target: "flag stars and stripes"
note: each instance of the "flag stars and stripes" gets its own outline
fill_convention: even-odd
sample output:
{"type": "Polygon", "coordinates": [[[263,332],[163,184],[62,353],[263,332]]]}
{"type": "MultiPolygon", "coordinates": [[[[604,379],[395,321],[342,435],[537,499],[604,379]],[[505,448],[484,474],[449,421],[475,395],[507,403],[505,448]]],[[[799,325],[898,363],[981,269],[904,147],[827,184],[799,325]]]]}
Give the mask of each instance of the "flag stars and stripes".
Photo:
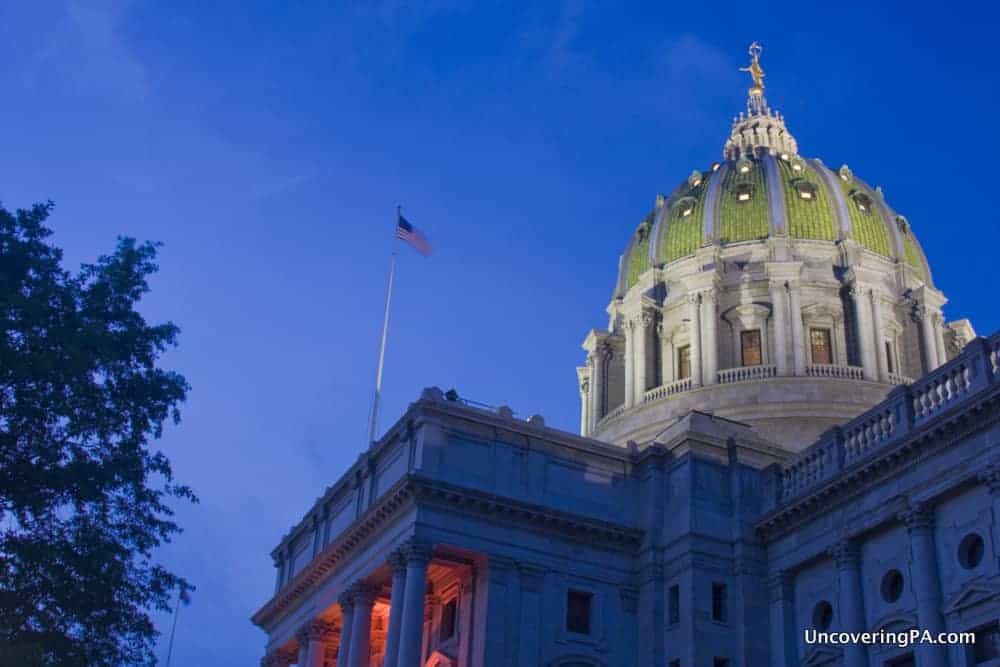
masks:
{"type": "Polygon", "coordinates": [[[431,255],[431,246],[429,241],[425,235],[411,224],[401,215],[399,215],[396,230],[396,238],[404,241],[425,257],[431,255]]]}

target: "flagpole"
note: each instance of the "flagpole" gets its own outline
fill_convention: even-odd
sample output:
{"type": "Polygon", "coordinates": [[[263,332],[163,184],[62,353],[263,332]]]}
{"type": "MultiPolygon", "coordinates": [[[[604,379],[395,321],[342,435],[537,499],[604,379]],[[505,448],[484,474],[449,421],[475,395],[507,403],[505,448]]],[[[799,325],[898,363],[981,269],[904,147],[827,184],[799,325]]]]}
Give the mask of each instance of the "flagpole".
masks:
{"type": "Polygon", "coordinates": [[[168,652],[166,660],[166,667],[170,667],[171,662],[174,639],[181,600],[182,588],[178,592],[178,596],[174,612],[170,636],[168,646],[168,652]]]}
{"type": "MultiPolygon", "coordinates": [[[[375,442],[377,433],[377,427],[378,409],[381,391],[384,360],[388,329],[394,275],[396,263],[396,231],[394,227],[387,292],[385,303],[383,324],[377,369],[376,382],[371,417],[369,443],[375,442]]],[[[396,226],[398,226],[401,213],[401,207],[397,205],[397,215],[396,226]]]]}

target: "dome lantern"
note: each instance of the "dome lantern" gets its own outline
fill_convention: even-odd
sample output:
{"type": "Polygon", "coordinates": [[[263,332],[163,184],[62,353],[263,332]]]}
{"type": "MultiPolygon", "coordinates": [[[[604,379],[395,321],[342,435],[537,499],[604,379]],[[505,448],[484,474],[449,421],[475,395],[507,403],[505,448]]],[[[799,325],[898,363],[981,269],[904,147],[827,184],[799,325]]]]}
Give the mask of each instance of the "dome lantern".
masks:
{"type": "Polygon", "coordinates": [[[756,40],[749,46],[750,65],[739,70],[747,72],[751,75],[753,83],[748,90],[747,109],[746,114],[741,113],[733,122],[731,134],[724,147],[724,159],[735,160],[744,157],[756,157],[762,154],[797,154],[797,142],[785,125],[784,117],[779,113],[770,109],[764,94],[764,79],[765,73],[759,61],[763,48],[756,40]]]}

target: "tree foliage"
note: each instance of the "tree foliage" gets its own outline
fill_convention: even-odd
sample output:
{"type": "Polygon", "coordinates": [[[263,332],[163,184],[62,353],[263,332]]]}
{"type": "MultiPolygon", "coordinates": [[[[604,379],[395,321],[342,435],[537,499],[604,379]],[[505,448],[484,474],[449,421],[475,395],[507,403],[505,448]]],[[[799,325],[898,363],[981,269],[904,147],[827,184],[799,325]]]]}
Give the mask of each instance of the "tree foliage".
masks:
{"type": "Polygon", "coordinates": [[[172,499],[197,500],[189,488],[174,482],[169,460],[149,444],[160,436],[166,420],[176,423],[189,386],[183,376],[156,366],[161,354],[176,343],[179,329],[171,322],[149,325],[135,307],[148,288],[147,278],[156,271],[156,245],[121,237],[114,252],[72,274],[62,268],[62,251],[53,245],[45,222],[53,208],[50,203],[11,213],[0,206],[0,665],[90,665],[151,664],[156,633],[150,614],[153,610],[168,611],[176,591],[185,596],[191,584],[155,562],[152,551],[179,531],[168,503],[172,499]]]}

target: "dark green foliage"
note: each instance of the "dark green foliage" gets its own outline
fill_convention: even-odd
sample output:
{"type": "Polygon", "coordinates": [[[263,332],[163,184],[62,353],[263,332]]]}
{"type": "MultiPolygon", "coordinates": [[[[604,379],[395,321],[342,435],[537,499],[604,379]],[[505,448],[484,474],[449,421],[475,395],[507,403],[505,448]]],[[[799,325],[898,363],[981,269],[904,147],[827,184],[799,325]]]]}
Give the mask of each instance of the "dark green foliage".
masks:
{"type": "Polygon", "coordinates": [[[0,665],[111,665],[152,663],[155,634],[149,610],[168,610],[176,591],[185,595],[192,586],[152,561],[152,550],[179,531],[167,503],[172,497],[197,501],[189,488],[173,483],[170,464],[162,453],[149,449],[150,440],[159,437],[165,420],[179,421],[178,407],[189,388],[183,376],[156,367],[159,355],[176,341],[178,330],[171,322],[149,326],[134,306],[148,289],[147,277],[156,271],[156,245],[122,237],[114,253],[72,275],[61,267],[62,253],[49,242],[50,231],[43,225],[52,208],[50,203],[12,213],[0,207],[0,665]]]}

